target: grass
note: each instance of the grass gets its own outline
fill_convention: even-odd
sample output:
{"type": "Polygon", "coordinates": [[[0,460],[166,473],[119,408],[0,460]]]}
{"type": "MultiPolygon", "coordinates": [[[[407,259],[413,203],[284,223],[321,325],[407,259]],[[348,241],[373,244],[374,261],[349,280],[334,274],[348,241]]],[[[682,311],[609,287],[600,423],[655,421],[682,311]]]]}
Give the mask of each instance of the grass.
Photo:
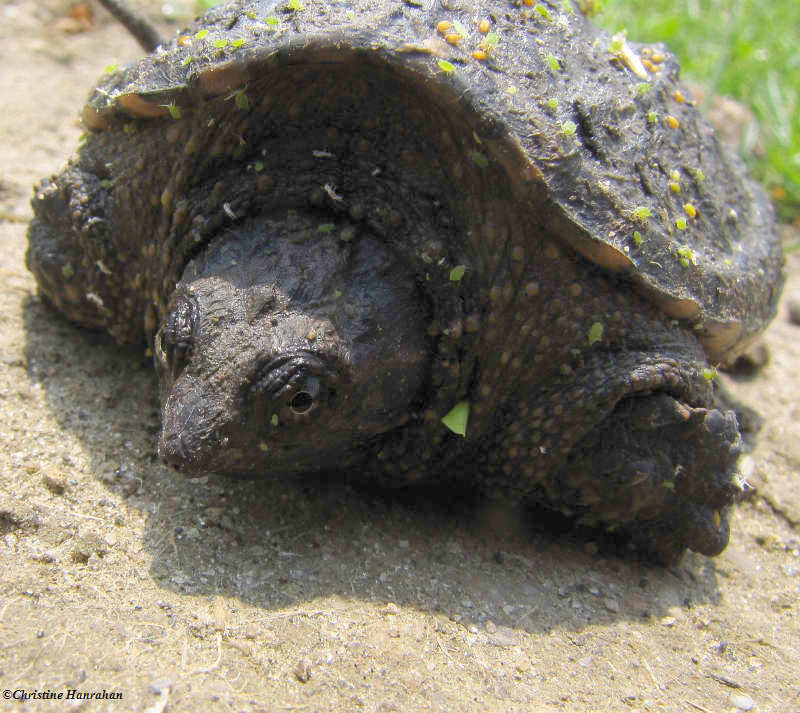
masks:
{"type": "Polygon", "coordinates": [[[635,0],[605,0],[601,13],[593,19],[613,32],[625,28],[630,39],[643,42],[664,41],[681,60],[682,75],[706,86],[711,93],[731,96],[749,107],[758,119],[760,130],[759,148],[742,152],[753,173],[769,190],[783,219],[800,221],[800,37],[800,2],[792,0],[649,0],[646,4],[635,0]]]}

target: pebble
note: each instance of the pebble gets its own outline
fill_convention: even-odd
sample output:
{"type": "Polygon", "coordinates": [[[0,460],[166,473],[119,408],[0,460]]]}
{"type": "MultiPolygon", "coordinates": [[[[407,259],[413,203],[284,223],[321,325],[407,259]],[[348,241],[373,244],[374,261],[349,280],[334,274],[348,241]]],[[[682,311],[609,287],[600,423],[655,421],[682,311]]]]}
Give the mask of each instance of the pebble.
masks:
{"type": "Polygon", "coordinates": [[[740,710],[745,711],[749,711],[753,709],[756,703],[750,697],[740,693],[731,693],[729,699],[732,705],[733,705],[740,710]]]}
{"type": "Polygon", "coordinates": [[[677,622],[676,617],[672,616],[664,616],[659,622],[664,626],[671,627],[677,622]]]}
{"type": "Polygon", "coordinates": [[[503,626],[499,626],[492,633],[487,636],[487,642],[492,645],[501,648],[509,648],[518,645],[520,641],[518,634],[512,629],[503,626]]]}
{"type": "Polygon", "coordinates": [[[800,327],[800,297],[796,296],[792,296],[788,301],[789,322],[800,327]]]}
{"type": "Polygon", "coordinates": [[[620,611],[620,606],[619,601],[613,598],[609,597],[603,600],[604,605],[607,610],[615,613],[620,611]]]}
{"type": "Polygon", "coordinates": [[[306,683],[311,677],[311,673],[312,663],[309,657],[302,657],[295,666],[294,673],[295,677],[301,682],[306,683]]]}

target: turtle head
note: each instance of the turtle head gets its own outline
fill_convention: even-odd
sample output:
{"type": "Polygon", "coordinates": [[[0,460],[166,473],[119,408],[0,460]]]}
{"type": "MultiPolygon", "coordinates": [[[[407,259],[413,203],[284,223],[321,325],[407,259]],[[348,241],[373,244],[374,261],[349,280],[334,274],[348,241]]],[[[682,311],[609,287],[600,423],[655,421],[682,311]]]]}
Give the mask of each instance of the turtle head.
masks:
{"type": "Polygon", "coordinates": [[[161,382],[162,427],[158,449],[163,460],[188,473],[210,471],[245,474],[309,472],[356,463],[365,442],[405,423],[424,384],[429,351],[426,334],[429,310],[412,274],[380,240],[365,234],[343,241],[338,236],[320,237],[317,220],[312,227],[296,217],[280,221],[262,219],[220,236],[187,265],[171,299],[170,310],[155,337],[154,351],[161,382]]]}

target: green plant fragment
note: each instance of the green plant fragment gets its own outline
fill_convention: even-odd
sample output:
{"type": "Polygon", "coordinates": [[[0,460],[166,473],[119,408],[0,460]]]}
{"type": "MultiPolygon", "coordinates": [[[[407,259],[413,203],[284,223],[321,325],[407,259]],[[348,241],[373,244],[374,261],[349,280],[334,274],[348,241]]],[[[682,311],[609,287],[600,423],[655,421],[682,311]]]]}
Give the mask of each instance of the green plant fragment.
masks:
{"type": "Polygon", "coordinates": [[[196,39],[201,40],[205,38],[209,35],[209,31],[207,29],[203,29],[199,31],[194,35],[195,40],[196,39]]]}
{"type": "Polygon", "coordinates": [[[232,47],[237,48],[244,46],[246,41],[242,38],[238,38],[238,39],[232,41],[232,47]]]}
{"type": "Polygon", "coordinates": [[[470,151],[469,154],[470,159],[480,168],[484,169],[488,167],[489,163],[488,158],[483,154],[477,151],[470,151]]]}
{"type": "Polygon", "coordinates": [[[219,39],[218,39],[213,42],[213,46],[217,48],[224,48],[228,45],[228,40],[225,38],[221,38],[219,39]]]}
{"type": "Polygon", "coordinates": [[[546,58],[549,66],[552,71],[560,71],[561,67],[558,58],[553,55],[554,54],[549,53],[546,58]]]}
{"type": "Polygon", "coordinates": [[[104,73],[112,73],[116,71],[119,67],[119,63],[115,63],[109,65],[104,68],[104,73]]]}
{"type": "Polygon", "coordinates": [[[460,401],[440,420],[444,425],[455,434],[465,437],[468,422],[470,406],[469,401],[460,401]]]}
{"type": "Polygon", "coordinates": [[[170,103],[165,105],[160,105],[167,109],[173,119],[177,120],[181,118],[182,114],[180,109],[175,103],[170,103]]]}
{"type": "Polygon", "coordinates": [[[602,339],[603,334],[604,330],[604,326],[601,322],[596,322],[591,325],[588,334],[588,341],[590,346],[593,345],[602,339]]]}
{"type": "Polygon", "coordinates": [[[333,223],[323,223],[318,226],[317,231],[321,233],[328,233],[334,231],[337,226],[333,223]]]}
{"type": "Polygon", "coordinates": [[[651,216],[651,212],[648,206],[637,206],[633,212],[634,217],[639,220],[645,220],[651,216]]]}
{"type": "Polygon", "coordinates": [[[459,265],[452,268],[449,274],[449,280],[454,282],[459,281],[463,278],[466,268],[464,265],[459,265]]]}
{"type": "Polygon", "coordinates": [[[455,73],[455,66],[450,62],[442,59],[438,60],[438,65],[442,71],[449,75],[455,73]]]}
{"type": "Polygon", "coordinates": [[[539,13],[539,15],[552,22],[552,16],[548,8],[540,3],[535,6],[535,10],[539,13]]]}

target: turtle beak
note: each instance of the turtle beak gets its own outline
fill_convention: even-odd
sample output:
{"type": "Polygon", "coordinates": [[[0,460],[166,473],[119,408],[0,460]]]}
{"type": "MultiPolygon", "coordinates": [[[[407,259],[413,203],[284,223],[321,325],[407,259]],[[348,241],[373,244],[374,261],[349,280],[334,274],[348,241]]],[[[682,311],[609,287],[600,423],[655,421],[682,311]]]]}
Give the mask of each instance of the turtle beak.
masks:
{"type": "Polygon", "coordinates": [[[173,385],[162,406],[162,426],[158,444],[158,455],[164,462],[183,472],[194,473],[213,471],[215,458],[223,451],[229,459],[233,455],[227,447],[229,438],[225,435],[224,409],[218,401],[205,394],[189,378],[179,378],[173,385]]]}

